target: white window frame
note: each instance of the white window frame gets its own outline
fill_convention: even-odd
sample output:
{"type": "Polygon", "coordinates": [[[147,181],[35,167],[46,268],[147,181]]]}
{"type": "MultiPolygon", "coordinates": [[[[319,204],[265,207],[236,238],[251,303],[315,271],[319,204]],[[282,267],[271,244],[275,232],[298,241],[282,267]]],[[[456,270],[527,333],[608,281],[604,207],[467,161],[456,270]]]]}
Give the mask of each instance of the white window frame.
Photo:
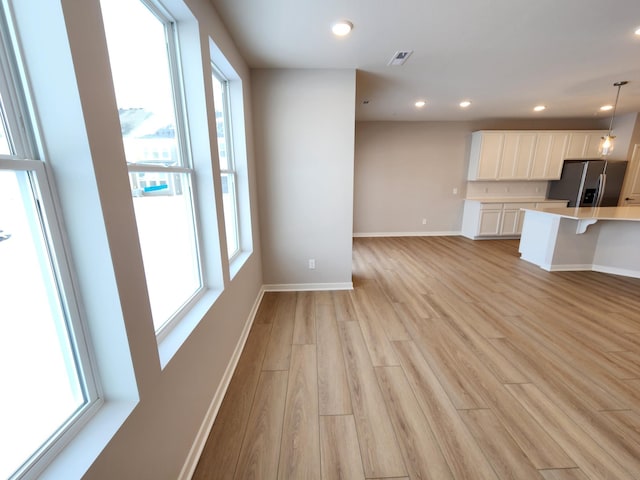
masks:
{"type": "Polygon", "coordinates": [[[202,254],[203,248],[199,214],[196,172],[191,154],[189,128],[187,118],[185,92],[180,54],[179,38],[177,22],[165,8],[159,4],[149,0],[131,0],[141,2],[164,26],[170,73],[176,125],[176,142],[182,165],[176,166],[170,166],[144,165],[127,162],[128,174],[137,173],[184,174],[189,178],[191,207],[193,214],[193,224],[196,247],[199,286],[174,314],[163,322],[155,331],[158,342],[162,341],[177,324],[188,314],[190,309],[202,298],[206,291],[207,286],[205,280],[206,276],[202,254]]]}
{"type": "Polygon", "coordinates": [[[52,436],[36,450],[28,460],[12,475],[11,479],[21,479],[36,478],[80,430],[103,404],[102,394],[92,359],[92,353],[74,284],[73,273],[70,268],[71,263],[64,240],[62,225],[57,210],[57,195],[51,182],[43,149],[38,142],[37,123],[34,111],[30,107],[29,90],[25,71],[22,65],[19,44],[11,17],[9,5],[3,2],[0,6],[0,93],[2,97],[3,120],[7,128],[7,139],[13,152],[8,155],[0,155],[0,170],[27,172],[31,191],[38,210],[37,218],[30,219],[40,225],[45,239],[47,257],[53,271],[56,287],[56,294],[62,308],[68,338],[75,361],[77,377],[85,400],[78,410],[64,422],[52,436]]]}
{"type": "MultiPolygon", "coordinates": [[[[225,153],[227,161],[227,169],[220,168],[221,177],[228,174],[233,180],[233,203],[234,217],[232,226],[235,231],[236,247],[232,252],[227,251],[230,264],[238,257],[242,250],[242,242],[240,220],[238,193],[238,178],[235,160],[235,140],[233,136],[232,117],[232,113],[230,97],[230,82],[212,60],[211,64],[212,74],[222,85],[222,101],[223,99],[222,112],[224,117],[225,153]]],[[[229,224],[225,216],[225,230],[229,224]]],[[[217,130],[217,121],[216,123],[216,132],[217,130]]]]}

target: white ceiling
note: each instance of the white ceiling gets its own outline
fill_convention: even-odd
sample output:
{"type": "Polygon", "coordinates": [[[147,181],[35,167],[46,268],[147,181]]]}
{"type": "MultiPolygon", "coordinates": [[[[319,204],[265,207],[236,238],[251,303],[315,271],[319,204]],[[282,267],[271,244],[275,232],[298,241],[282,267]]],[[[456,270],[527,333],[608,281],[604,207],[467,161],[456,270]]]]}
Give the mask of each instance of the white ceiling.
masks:
{"type": "Polygon", "coordinates": [[[621,89],[618,114],[640,111],[640,36],[633,33],[640,25],[640,0],[388,0],[211,0],[251,68],[354,68],[358,70],[356,118],[360,120],[426,120],[455,121],[497,118],[609,118],[611,114],[597,111],[601,105],[614,102],[616,91],[613,82],[626,80],[630,83],[621,89]],[[355,26],[349,37],[337,38],[330,31],[332,22],[348,18],[355,26]],[[386,64],[397,50],[415,50],[403,67],[391,67],[386,64]],[[459,108],[458,103],[468,97],[473,105],[465,111],[459,108]],[[532,110],[537,103],[547,105],[547,111],[535,114],[532,110]],[[428,105],[419,111],[413,104],[417,99],[425,99],[428,105]]]}

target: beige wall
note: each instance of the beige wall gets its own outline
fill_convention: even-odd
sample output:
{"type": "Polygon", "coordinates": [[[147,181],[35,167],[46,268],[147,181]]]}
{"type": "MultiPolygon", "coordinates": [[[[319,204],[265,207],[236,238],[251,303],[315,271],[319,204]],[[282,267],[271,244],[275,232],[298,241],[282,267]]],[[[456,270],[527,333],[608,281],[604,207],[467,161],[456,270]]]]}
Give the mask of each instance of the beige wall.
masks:
{"type": "MultiPolygon", "coordinates": [[[[465,190],[471,132],[484,129],[604,129],[608,127],[607,119],[595,120],[571,120],[562,119],[544,121],[528,120],[492,120],[469,122],[356,122],[355,174],[354,189],[354,235],[425,234],[445,234],[460,232],[465,190]],[[454,188],[458,188],[458,194],[453,193],[454,188]],[[426,218],[426,225],[421,224],[426,218]]],[[[625,132],[619,146],[619,151],[625,151],[624,143],[629,141],[625,132]]],[[[623,118],[620,128],[626,132],[626,123],[623,118]]]]}
{"type": "Polygon", "coordinates": [[[354,233],[358,234],[430,232],[454,232],[460,229],[466,174],[468,143],[468,131],[454,123],[390,122],[358,122],[356,129],[354,208],[354,233]],[[458,195],[453,194],[453,188],[458,188],[458,195]],[[427,222],[426,226],[422,224],[423,217],[427,222]]]}
{"type": "Polygon", "coordinates": [[[252,95],[254,99],[254,123],[264,281],[267,286],[332,287],[351,285],[351,249],[352,239],[354,128],[355,104],[355,70],[253,70],[252,75],[252,95]],[[309,270],[308,259],[316,259],[316,269],[309,270]]]}

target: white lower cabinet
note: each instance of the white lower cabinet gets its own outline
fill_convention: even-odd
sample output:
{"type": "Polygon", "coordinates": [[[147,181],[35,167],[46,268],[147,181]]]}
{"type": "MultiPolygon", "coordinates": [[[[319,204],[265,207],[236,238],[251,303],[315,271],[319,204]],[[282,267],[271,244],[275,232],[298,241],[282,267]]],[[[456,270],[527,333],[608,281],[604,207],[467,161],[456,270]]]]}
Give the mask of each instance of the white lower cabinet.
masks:
{"type": "Polygon", "coordinates": [[[518,209],[504,209],[502,213],[502,217],[501,228],[499,234],[502,235],[517,235],[521,233],[521,229],[519,227],[520,223],[519,220],[521,216],[521,211],[518,209]]]}
{"type": "Polygon", "coordinates": [[[465,203],[462,226],[462,235],[468,238],[474,239],[484,237],[495,237],[500,235],[502,225],[503,203],[484,203],[477,201],[465,200],[465,203]]]}
{"type": "Polygon", "coordinates": [[[462,236],[473,239],[504,237],[514,238],[521,235],[525,212],[521,209],[546,208],[559,208],[566,207],[566,202],[557,201],[553,202],[509,202],[501,203],[472,200],[465,200],[462,228],[462,236]]]}
{"type": "Polygon", "coordinates": [[[480,213],[478,230],[477,234],[480,236],[495,236],[500,234],[502,214],[502,210],[482,209],[480,213]]]}
{"type": "Polygon", "coordinates": [[[503,204],[501,228],[499,235],[506,236],[519,236],[522,232],[522,227],[524,220],[524,211],[520,210],[523,208],[536,208],[536,203],[517,203],[507,203],[503,204]]]}

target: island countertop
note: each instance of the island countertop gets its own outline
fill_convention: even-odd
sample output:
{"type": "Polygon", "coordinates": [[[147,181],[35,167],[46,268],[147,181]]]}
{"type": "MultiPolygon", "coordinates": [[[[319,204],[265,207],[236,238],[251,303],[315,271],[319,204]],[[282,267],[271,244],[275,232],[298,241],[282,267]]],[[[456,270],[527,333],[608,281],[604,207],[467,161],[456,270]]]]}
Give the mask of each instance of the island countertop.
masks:
{"type": "Polygon", "coordinates": [[[553,208],[523,208],[523,210],[527,210],[539,212],[576,220],[615,220],[640,221],[640,206],[623,206],[621,207],[597,207],[593,208],[589,207],[553,208]]]}
{"type": "Polygon", "coordinates": [[[626,206],[624,207],[572,208],[523,208],[525,215],[519,250],[523,259],[549,271],[591,270],[606,273],[640,278],[640,206],[626,206]]]}

